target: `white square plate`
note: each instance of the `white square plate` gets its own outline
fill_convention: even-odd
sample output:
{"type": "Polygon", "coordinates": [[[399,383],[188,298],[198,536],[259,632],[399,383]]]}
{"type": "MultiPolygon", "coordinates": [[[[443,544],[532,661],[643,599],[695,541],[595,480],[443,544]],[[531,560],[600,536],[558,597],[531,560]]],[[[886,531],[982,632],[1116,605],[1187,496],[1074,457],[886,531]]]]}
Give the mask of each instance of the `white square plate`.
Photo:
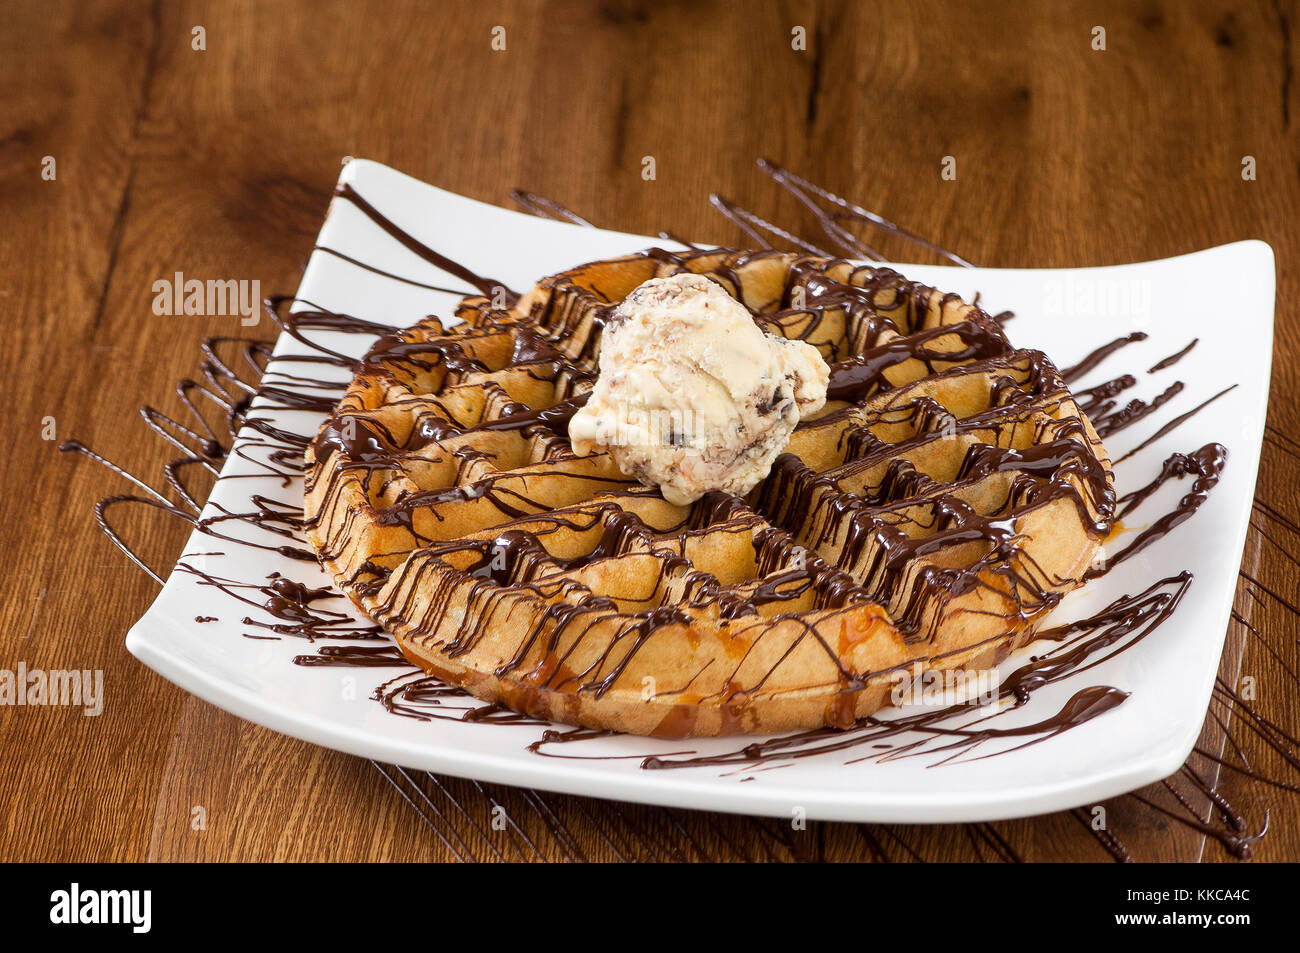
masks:
{"type": "MultiPolygon", "coordinates": [[[[1024,816],[1089,804],[1167,776],[1183,764],[1201,728],[1221,653],[1252,503],[1268,395],[1274,300],[1274,256],[1266,243],[1246,241],[1166,260],[1101,269],[1039,270],[898,266],[907,276],[971,298],[977,291],[986,310],[1017,312],[1006,330],[1016,346],[1040,348],[1065,367],[1120,334],[1143,329],[1150,337],[1122,349],[1075,385],[1082,388],[1130,371],[1139,382],[1121,398],[1151,398],[1177,379],[1187,387],[1163,409],[1106,440],[1115,459],[1229,384],[1239,385],[1116,468],[1121,494],[1150,481],[1168,455],[1218,441],[1230,451],[1223,478],[1201,509],[1175,532],[1066,599],[1046,625],[1072,620],[1186,568],[1195,578],[1172,619],[1131,649],[1034,693],[1028,705],[999,715],[999,726],[1021,725],[1052,716],[1079,688],[1109,684],[1132,694],[1118,707],[1068,732],[990,758],[968,757],[936,767],[939,756],[879,760],[850,749],[766,764],[645,771],[643,755],[688,751],[703,755],[739,751],[746,738],[679,742],[611,735],[567,746],[554,758],[528,751],[542,727],[397,717],[369,697],[373,688],[402,673],[395,669],[298,666],[291,659],[312,649],[299,639],[248,639],[244,616],[275,622],[185,572],[173,572],[155,603],[127,635],[128,650],[175,684],[229,711],[281,732],[364,757],[481,780],[657,804],[788,817],[796,809],[815,819],[892,822],[953,822],[1024,816]],[[1149,375],[1145,370],[1195,339],[1201,343],[1172,368],[1149,375]]],[[[581,262],[632,252],[663,241],[544,220],[462,198],[360,159],[347,164],[340,179],[423,243],[516,289],[581,262]]],[[[317,306],[403,327],[428,314],[450,315],[458,296],[391,279],[319,250],[311,258],[297,296],[317,306]]],[[[333,203],[318,244],[414,282],[458,289],[464,285],[396,242],[350,203],[333,203]]],[[[316,587],[330,584],[315,566],[249,546],[220,543],[195,532],[180,560],[213,576],[262,584],[275,571],[316,587]]],[[[205,513],[252,511],[251,495],[301,500],[301,487],[258,475],[254,463],[232,453],[222,474],[212,494],[205,513]]],[[[1189,481],[1174,481],[1140,510],[1129,536],[1187,492],[1189,481]]],[[[320,414],[266,410],[263,415],[298,433],[315,433],[320,414]]],[[[282,335],[269,369],[323,376],[283,360],[304,348],[282,335]]],[[[370,339],[338,334],[329,344],[361,354],[370,339]]],[[[1015,747],[1015,738],[987,741],[976,754],[1015,747]]],[[[1008,672],[1043,643],[1014,655],[1001,669],[1008,672]]],[[[222,527],[258,542],[258,529],[222,527]]],[[[341,598],[327,603],[331,609],[351,609],[341,598]]]]}

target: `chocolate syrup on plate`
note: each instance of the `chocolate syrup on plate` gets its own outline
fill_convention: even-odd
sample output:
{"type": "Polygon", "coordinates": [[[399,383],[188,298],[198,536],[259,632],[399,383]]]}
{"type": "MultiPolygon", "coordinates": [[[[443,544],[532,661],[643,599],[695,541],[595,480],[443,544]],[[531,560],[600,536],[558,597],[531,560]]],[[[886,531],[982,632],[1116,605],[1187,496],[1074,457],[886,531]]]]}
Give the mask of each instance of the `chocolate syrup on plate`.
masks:
{"type": "MultiPolygon", "coordinates": [[[[303,473],[301,454],[311,436],[284,430],[249,410],[256,396],[264,408],[321,412],[331,406],[346,383],[280,374],[264,379],[270,344],[219,338],[203,342],[202,383],[184,380],[177,389],[192,419],[180,422],[147,407],[141,412],[148,427],[183,454],[165,467],[162,492],[76,441],[66,441],[60,449],[86,454],[133,484],[141,492],[107,497],[95,506],[101,530],[158,583],[163,581],[121,538],[107,517],[120,504],[145,505],[185,520],[203,533],[226,542],[269,549],[291,558],[311,559],[312,553],[301,545],[301,507],[295,500],[253,496],[250,511],[201,516],[200,494],[185,480],[190,471],[215,474],[228,453],[251,459],[250,448],[267,452],[257,464],[287,487],[303,473]],[[250,543],[219,531],[227,523],[249,525],[294,543],[250,543]],[[220,425],[210,425],[200,403],[219,416],[220,425]]],[[[658,770],[712,764],[779,762],[829,751],[851,753],[853,760],[939,755],[940,763],[986,756],[978,750],[1009,741],[1013,747],[1040,742],[1123,703],[1124,693],[1106,684],[1083,687],[1047,716],[1009,728],[986,724],[1027,703],[1034,691],[1124,651],[1168,620],[1191,579],[1185,574],[1160,581],[1092,616],[1039,634],[1056,646],[1004,678],[998,692],[1004,703],[992,716],[966,707],[899,717],[872,716],[847,730],[823,729],[748,744],[730,754],[695,760],[689,752],[647,754],[643,767],[658,770]]],[[[258,582],[219,579],[198,571],[182,557],[176,568],[273,617],[274,623],[244,618],[245,624],[274,634],[248,637],[388,641],[378,627],[357,623],[352,615],[315,605],[340,597],[278,577],[258,582]]],[[[552,748],[602,738],[603,732],[551,727],[497,705],[487,705],[408,666],[408,673],[382,684],[374,696],[392,713],[415,718],[451,717],[458,720],[543,728],[542,737],[529,748],[554,757],[552,748]]],[[[1122,515],[1141,505],[1164,481],[1194,476],[1192,488],[1176,509],[1155,519],[1109,566],[1140,550],[1192,515],[1216,482],[1226,454],[1213,443],[1193,453],[1171,455],[1153,482],[1119,499],[1122,515]]],[[[817,215],[820,227],[842,250],[857,257],[879,257],[846,229],[844,222],[862,223],[914,241],[961,265],[966,261],[768,162],[763,169],[803,203],[828,203],[817,215]]],[[[268,313],[307,350],[284,361],[355,369],[355,360],[310,341],[310,331],[323,330],[380,337],[392,329],[316,307],[281,316],[279,307],[291,299],[268,301],[268,313]]],[[[506,288],[424,245],[399,228],[347,185],[337,193],[416,254],[488,296],[506,288]]],[[[1215,806],[1228,831],[1159,804],[1151,806],[1222,841],[1242,856],[1257,837],[1214,789],[1196,778],[1191,781],[1215,806]]],[[[403,666],[396,647],[388,645],[327,645],[294,661],[304,665],[403,666]]],[[[507,426],[563,426],[574,408],[520,409],[507,426]]],[[[1080,378],[1126,344],[1145,336],[1138,332],[1099,348],[1066,372],[1068,379],[1080,378]]],[[[580,216],[537,196],[520,192],[516,198],[527,209],[577,224],[588,224],[580,216]]],[[[732,220],[792,240],[789,233],[725,200],[714,203],[732,220]]],[[[872,373],[861,360],[838,368],[833,384],[847,397],[872,373]]],[[[1085,410],[1103,403],[1132,383],[1131,374],[1079,394],[1085,410]]],[[[1225,685],[1215,690],[1257,725],[1266,721],[1225,685]]],[[[1147,411],[1112,415],[1110,434],[1160,407],[1154,400],[1147,411]]],[[[1207,401],[1158,430],[1142,447],[1164,435],[1211,401],[1207,401]]],[[[1119,860],[1128,852],[1109,834],[1102,845],[1119,860]]],[[[1174,365],[1195,343],[1151,367],[1151,373],[1174,365]]],[[[369,435],[378,454],[384,450],[384,435],[369,435]]],[[[361,261],[352,263],[388,276],[361,261]]]]}

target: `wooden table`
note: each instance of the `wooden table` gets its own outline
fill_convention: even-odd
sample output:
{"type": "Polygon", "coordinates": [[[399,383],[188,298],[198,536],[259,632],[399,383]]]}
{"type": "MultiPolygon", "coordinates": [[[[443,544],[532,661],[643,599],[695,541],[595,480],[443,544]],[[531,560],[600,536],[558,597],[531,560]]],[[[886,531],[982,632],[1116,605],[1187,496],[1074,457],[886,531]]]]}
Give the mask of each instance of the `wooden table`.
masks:
{"type": "MultiPolygon", "coordinates": [[[[1259,486],[1257,510],[1237,606],[1259,635],[1234,622],[1223,675],[1257,677],[1260,712],[1298,737],[1296,552],[1300,539],[1275,513],[1296,520],[1300,330],[1290,304],[1300,292],[1300,128],[1295,5],[1278,0],[1112,3],[517,3],[516,4],[4,2],[0,38],[0,300],[5,451],[0,457],[4,582],[0,619],[0,667],[103,668],[108,702],[97,719],[70,708],[0,708],[0,859],[333,859],[560,858],[1111,859],[1081,814],[942,828],[818,824],[796,833],[784,822],[660,810],[415,776],[308,745],[244,722],[182,692],[130,658],[122,640],[157,588],[94,529],[92,501],[126,485],[87,460],[58,455],[56,442],[72,435],[138,472],[155,473],[175,453],[148,435],[134,410],[144,402],[179,413],[173,382],[196,371],[198,342],[208,334],[242,333],[231,318],[156,317],[151,283],[174,274],[259,279],[265,292],[295,289],[344,155],[367,156],[469,196],[503,204],[514,185],[554,198],[602,226],[739,243],[743,237],[708,205],[712,189],[806,232],[812,221],[753,164],[765,155],[985,265],[1064,266],[1148,260],[1251,237],[1270,242],[1280,264],[1273,391],[1259,486]],[[491,796],[501,800],[522,831],[482,835],[491,796]],[[642,157],[655,156],[657,179],[642,180],[642,157]],[[943,156],[956,158],[956,180],[940,177],[943,156]],[[493,27],[505,26],[506,51],[492,50],[493,27]],[[792,50],[793,28],[806,29],[807,50],[792,50]],[[1257,179],[1243,180],[1243,156],[1254,156],[1257,179]],[[1094,26],[1106,28],[1106,50],[1094,50],[1094,26]],[[194,807],[205,810],[206,829],[194,830],[194,807]]],[[[1220,843],[1127,796],[1108,803],[1110,830],[1136,859],[1228,860],[1220,843]]],[[[1257,859],[1300,860],[1300,796],[1247,783],[1225,769],[1218,788],[1256,828],[1269,816],[1257,859]]],[[[170,566],[189,530],[182,522],[139,514],[125,526],[157,566],[170,566]]],[[[1249,756],[1276,777],[1296,783],[1300,774],[1254,732],[1243,730],[1249,756]]],[[[1156,784],[1141,796],[1177,808],[1168,790],[1156,784]]],[[[885,238],[881,250],[906,259],[916,251],[885,238]]],[[[1231,310],[1208,286],[1206,306],[1231,310]]]]}

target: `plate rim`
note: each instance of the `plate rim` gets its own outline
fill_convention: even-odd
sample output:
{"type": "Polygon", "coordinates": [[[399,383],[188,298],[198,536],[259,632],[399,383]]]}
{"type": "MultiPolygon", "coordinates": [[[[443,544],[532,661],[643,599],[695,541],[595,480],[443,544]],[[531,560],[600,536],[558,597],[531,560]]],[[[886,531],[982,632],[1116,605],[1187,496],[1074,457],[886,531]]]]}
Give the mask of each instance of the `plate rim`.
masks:
{"type": "MultiPolygon", "coordinates": [[[[165,631],[188,624],[163,608],[164,597],[190,544],[188,538],[162,589],[126,635],[125,647],[137,660],[182,689],[241,718],[304,741],[357,756],[465,778],[582,796],[609,798],[637,803],[773,817],[788,816],[790,807],[803,807],[809,820],[898,823],[951,823],[1027,817],[1083,806],[1170,776],[1186,761],[1202,731],[1205,717],[1187,726],[1177,744],[1147,760],[1033,785],[969,793],[954,801],[951,786],[936,785],[933,799],[909,793],[907,805],[876,790],[786,785],[783,781],[752,787],[674,772],[671,780],[651,772],[590,771],[542,758],[528,763],[432,738],[420,746],[398,736],[372,733],[338,719],[326,720],[202,670],[196,661],[170,650],[165,631]]],[[[1271,276],[1267,329],[1261,330],[1260,349],[1267,345],[1268,358],[1255,409],[1262,435],[1270,398],[1276,311],[1276,253],[1261,239],[1245,239],[1160,259],[1076,268],[978,268],[980,272],[1046,273],[1154,265],[1231,249],[1256,256],[1271,276]]],[[[373,161],[356,159],[345,168],[345,178],[373,168],[474,204],[504,212],[500,207],[451,193],[373,161]]],[[[1238,567],[1244,558],[1250,522],[1248,506],[1231,549],[1238,567]]],[[[1216,657],[1221,661],[1236,587],[1226,595],[1216,657]]],[[[1197,709],[1207,711],[1219,664],[1204,674],[1197,709]]],[[[1262,454],[1262,440],[1251,448],[1250,500],[1253,504],[1262,454]]],[[[903,270],[926,266],[876,262],[903,270]]],[[[282,330],[274,342],[277,347],[286,339],[282,330]]],[[[310,273],[310,258],[303,279],[310,273]]]]}

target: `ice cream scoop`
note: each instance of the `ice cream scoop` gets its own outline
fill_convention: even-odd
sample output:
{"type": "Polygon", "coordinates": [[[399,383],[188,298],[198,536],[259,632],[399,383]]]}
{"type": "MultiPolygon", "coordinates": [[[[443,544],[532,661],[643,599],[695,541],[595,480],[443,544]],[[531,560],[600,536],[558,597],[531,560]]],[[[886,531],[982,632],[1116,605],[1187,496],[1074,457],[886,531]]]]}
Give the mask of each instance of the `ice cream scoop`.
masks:
{"type": "Polygon", "coordinates": [[[610,315],[601,337],[598,377],[586,405],[571,418],[567,433],[578,456],[608,451],[622,472],[647,485],[658,487],[669,502],[685,506],[712,489],[743,495],[766,477],[800,419],[819,410],[825,402],[830,369],[812,345],[763,333],[749,310],[715,281],[689,272],[646,281],[628,295],[610,315]]]}

